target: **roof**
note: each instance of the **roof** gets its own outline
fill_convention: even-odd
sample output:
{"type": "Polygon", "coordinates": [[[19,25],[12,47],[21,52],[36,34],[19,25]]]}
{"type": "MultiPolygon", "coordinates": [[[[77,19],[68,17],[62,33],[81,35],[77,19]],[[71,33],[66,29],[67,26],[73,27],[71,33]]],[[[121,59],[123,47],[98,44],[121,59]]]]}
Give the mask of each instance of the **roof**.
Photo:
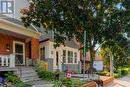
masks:
{"type": "MultiPolygon", "coordinates": [[[[47,41],[48,41],[48,40],[53,42],[54,40],[54,32],[52,31],[46,31],[42,26],[41,28],[37,28],[39,32],[42,32],[43,34],[42,36],[41,34],[40,41],[41,43],[47,41]]],[[[80,48],[76,41],[73,39],[69,40],[66,40],[65,42],[65,46],[67,46],[73,48],[79,49],[80,48]]]]}
{"type": "MultiPolygon", "coordinates": [[[[1,16],[3,17],[0,17],[0,19],[2,19],[13,23],[18,25],[23,26],[25,27],[23,22],[17,19],[9,17],[4,15],[0,15],[1,16]]],[[[35,28],[32,26],[31,26],[28,28],[25,29],[29,29],[33,31],[37,32],[35,28]]]]}

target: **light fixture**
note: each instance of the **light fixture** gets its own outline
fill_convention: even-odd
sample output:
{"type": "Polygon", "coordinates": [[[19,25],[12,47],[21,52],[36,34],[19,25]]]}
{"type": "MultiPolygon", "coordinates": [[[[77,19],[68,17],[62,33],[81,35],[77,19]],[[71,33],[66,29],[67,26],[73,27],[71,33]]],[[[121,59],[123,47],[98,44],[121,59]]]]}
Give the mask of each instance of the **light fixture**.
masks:
{"type": "Polygon", "coordinates": [[[9,52],[10,50],[10,44],[6,44],[6,51],[9,52]]]}

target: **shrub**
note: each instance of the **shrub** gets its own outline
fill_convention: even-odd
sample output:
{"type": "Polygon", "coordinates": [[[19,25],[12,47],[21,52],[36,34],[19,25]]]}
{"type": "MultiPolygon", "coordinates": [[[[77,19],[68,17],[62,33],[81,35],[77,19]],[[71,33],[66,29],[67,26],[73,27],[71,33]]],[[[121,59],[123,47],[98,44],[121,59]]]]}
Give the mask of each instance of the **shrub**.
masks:
{"type": "Polygon", "coordinates": [[[103,76],[106,76],[108,72],[97,72],[96,74],[103,76]]]}
{"type": "Polygon", "coordinates": [[[37,61],[36,66],[36,70],[40,78],[44,79],[45,80],[54,80],[55,73],[54,72],[50,72],[45,68],[47,67],[44,67],[45,62],[43,61],[37,61]]]}
{"type": "Polygon", "coordinates": [[[28,83],[19,82],[21,83],[17,83],[12,87],[32,87],[32,85],[28,83]]]}
{"type": "Polygon", "coordinates": [[[75,79],[73,78],[70,80],[69,80],[66,78],[62,78],[61,80],[62,84],[70,86],[71,85],[80,86],[86,83],[86,82],[83,81],[79,79],[75,79]]]}
{"type": "Polygon", "coordinates": [[[122,75],[118,73],[114,73],[114,78],[120,78],[121,76],[122,75]]]}
{"type": "Polygon", "coordinates": [[[129,71],[127,70],[121,70],[121,75],[123,75],[124,76],[129,74],[129,71]]]}
{"type": "Polygon", "coordinates": [[[13,83],[14,84],[22,81],[15,75],[11,72],[7,72],[9,73],[5,74],[6,78],[7,81],[13,83]]]}

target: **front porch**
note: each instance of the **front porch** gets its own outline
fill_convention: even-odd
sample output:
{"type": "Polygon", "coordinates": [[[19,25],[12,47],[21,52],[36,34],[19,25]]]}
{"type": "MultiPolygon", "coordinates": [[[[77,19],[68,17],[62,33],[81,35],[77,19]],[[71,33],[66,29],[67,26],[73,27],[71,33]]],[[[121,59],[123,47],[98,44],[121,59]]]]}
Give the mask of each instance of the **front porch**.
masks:
{"type": "Polygon", "coordinates": [[[11,22],[9,22],[6,20],[0,20],[0,71],[10,71],[15,70],[17,65],[24,66],[28,66],[33,63],[30,62],[33,61],[37,59],[38,57],[39,59],[39,40],[40,34],[38,32],[28,29],[23,26],[15,24],[11,22]]]}

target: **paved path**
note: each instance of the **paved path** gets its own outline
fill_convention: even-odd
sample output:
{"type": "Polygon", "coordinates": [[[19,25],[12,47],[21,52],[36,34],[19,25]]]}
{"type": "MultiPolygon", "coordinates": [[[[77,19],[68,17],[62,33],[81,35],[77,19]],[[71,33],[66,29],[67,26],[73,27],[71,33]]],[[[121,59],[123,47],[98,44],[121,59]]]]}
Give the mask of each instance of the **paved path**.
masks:
{"type": "Polygon", "coordinates": [[[130,75],[128,75],[123,77],[122,78],[116,79],[114,79],[114,81],[109,85],[105,87],[130,87],[130,75]]]}

